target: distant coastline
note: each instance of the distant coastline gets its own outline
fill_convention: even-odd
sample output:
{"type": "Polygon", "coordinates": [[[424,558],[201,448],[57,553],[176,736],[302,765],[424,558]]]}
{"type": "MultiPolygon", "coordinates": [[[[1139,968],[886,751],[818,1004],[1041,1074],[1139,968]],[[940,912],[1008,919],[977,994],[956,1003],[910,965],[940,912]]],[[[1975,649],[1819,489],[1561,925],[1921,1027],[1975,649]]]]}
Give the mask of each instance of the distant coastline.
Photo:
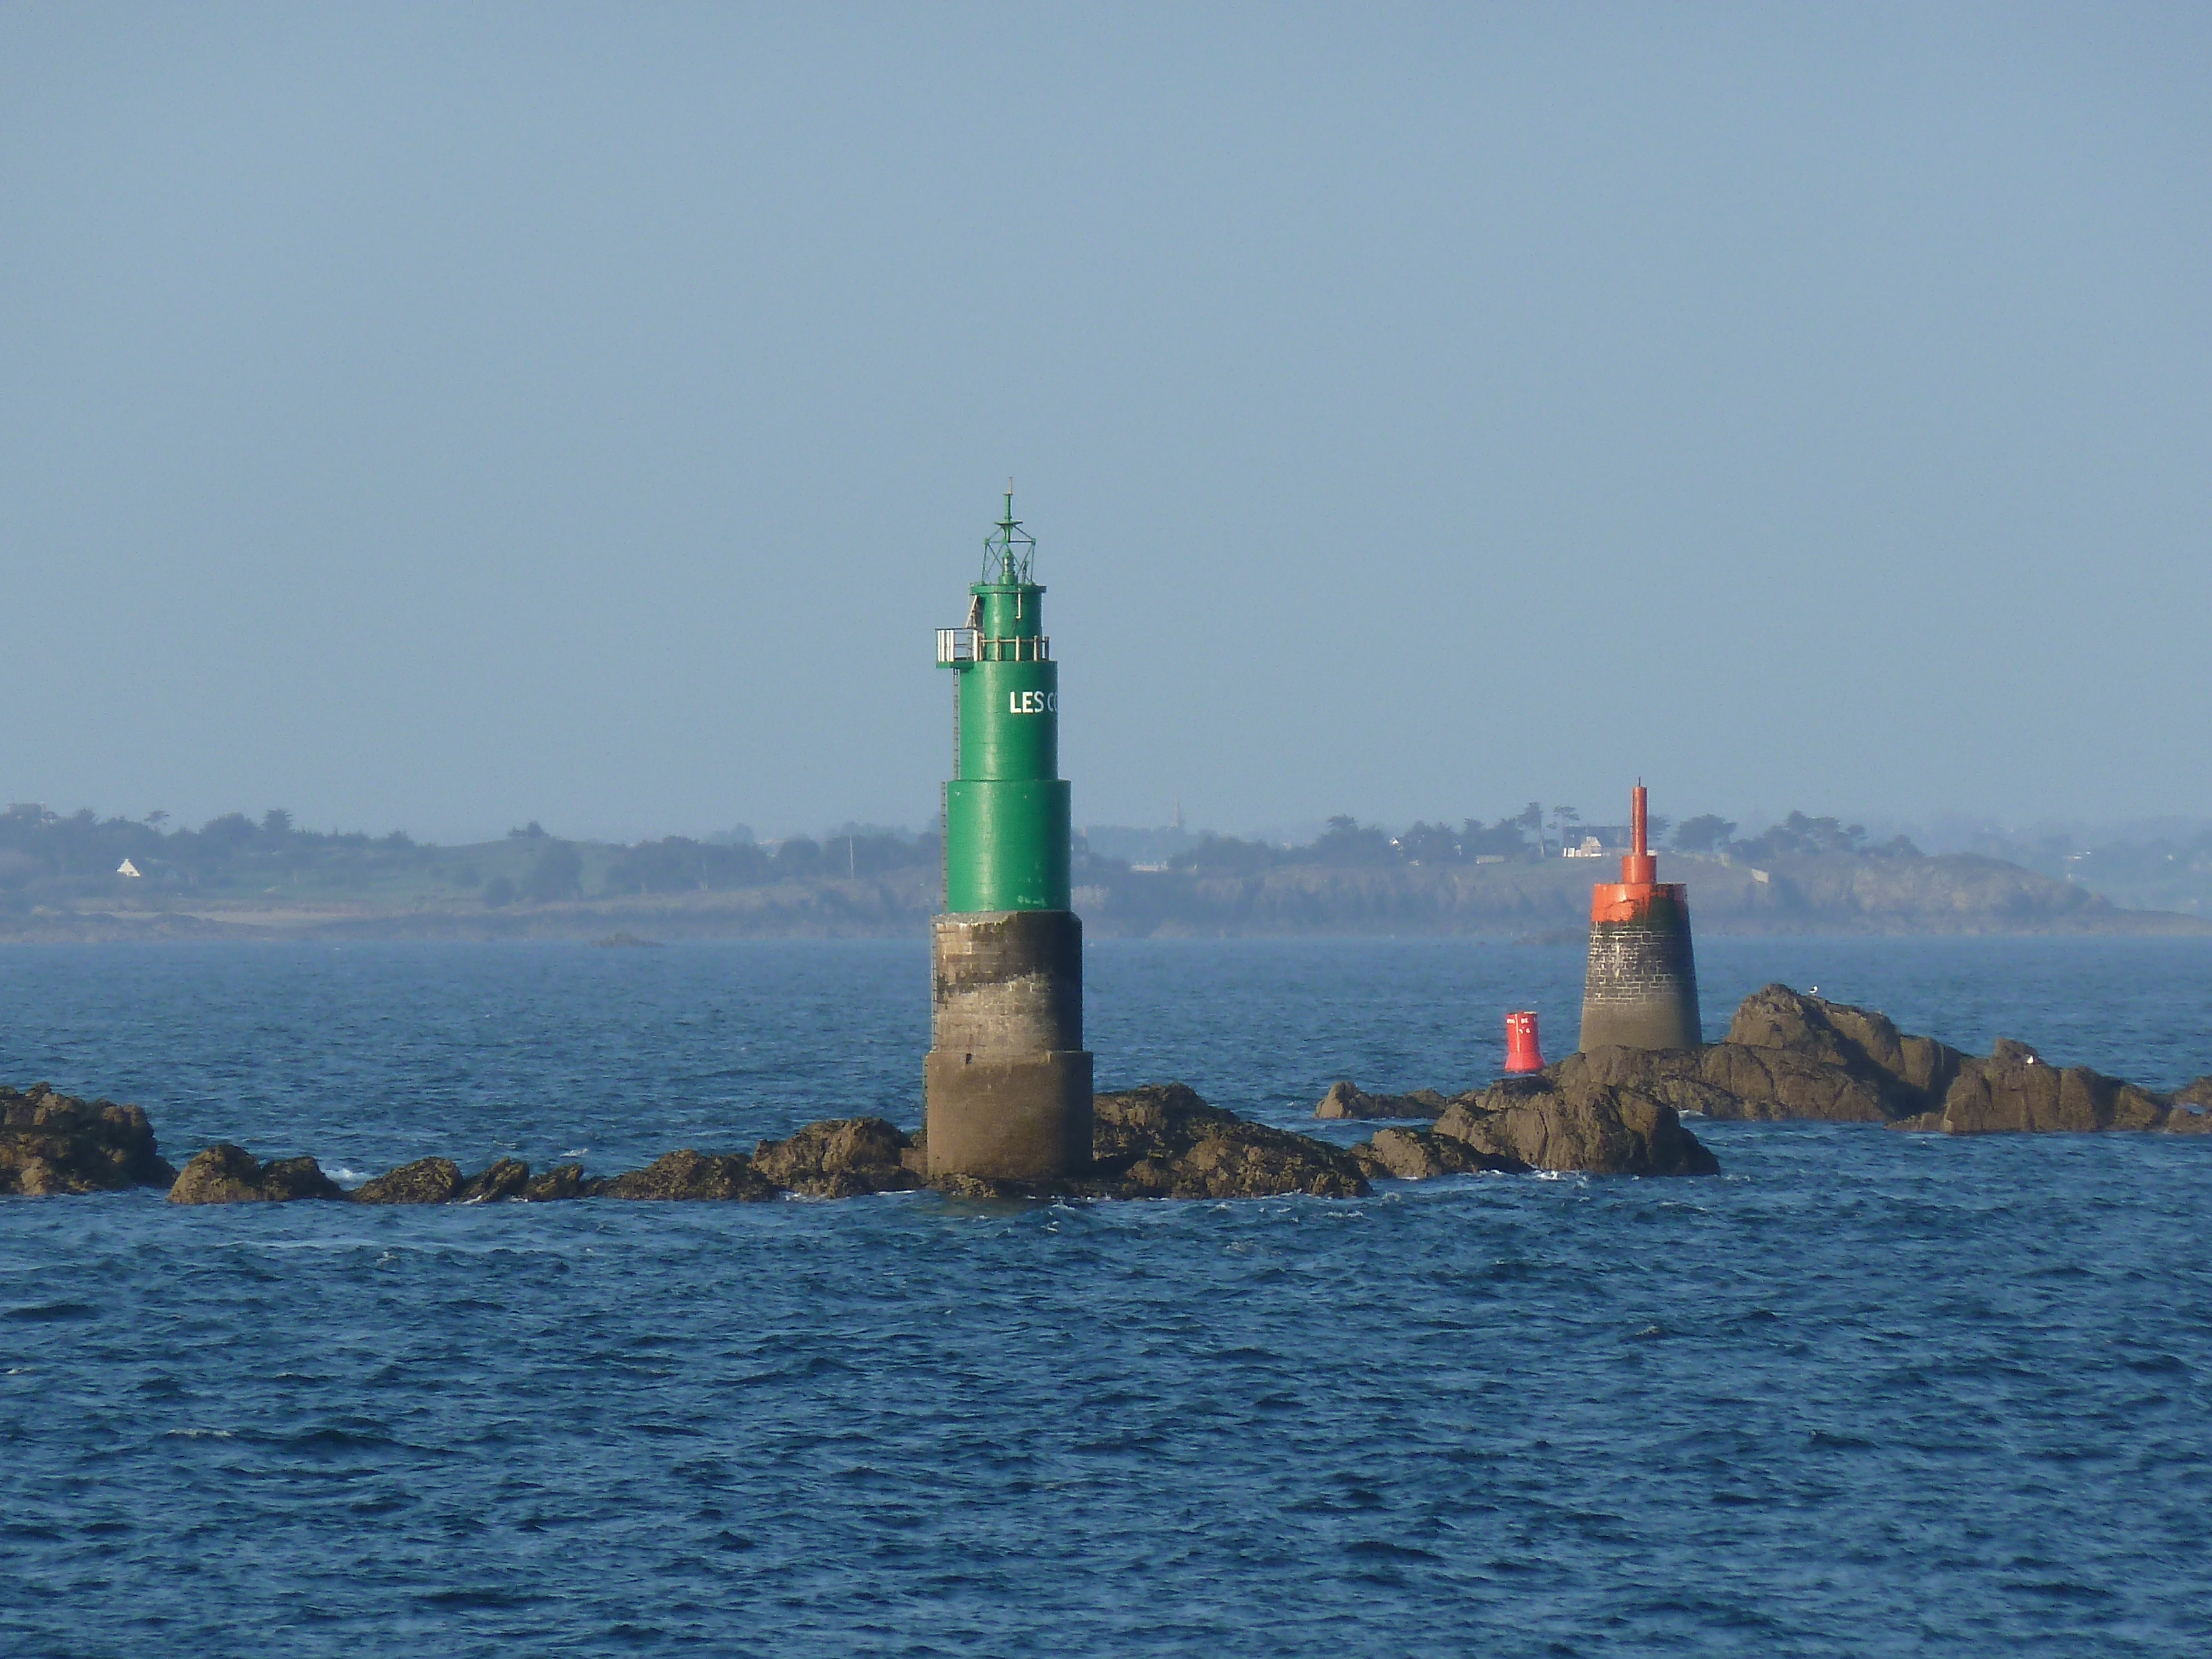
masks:
{"type": "MultiPolygon", "coordinates": [[[[921,937],[939,900],[934,861],[858,874],[793,876],[732,887],[483,902],[476,894],[397,896],[204,891],[83,894],[0,915],[0,943],[235,939],[545,940],[656,943],[709,939],[921,937]]],[[[1346,867],[1290,863],[1243,875],[1140,870],[1093,860],[1082,871],[1075,901],[1091,937],[1459,936],[1535,944],[1580,939],[1599,865],[1583,860],[1476,866],[1346,867]]],[[[1700,934],[2051,935],[2212,935],[2212,921],[2176,913],[2122,908],[2075,885],[1977,854],[1905,858],[1832,854],[1755,866],[1672,855],[1667,873],[1688,886],[1692,915],[1700,934]]]]}
{"type": "MultiPolygon", "coordinates": [[[[675,837],[626,844],[565,840],[532,823],[495,841],[458,846],[299,829],[284,812],[228,816],[194,830],[17,805],[0,814],[0,942],[222,939],[550,939],[642,945],[697,939],[921,937],[944,890],[938,836],[871,829],[761,844],[740,830],[715,841],[675,837]]],[[[1073,863],[1074,905],[1091,937],[1460,936],[1536,944],[1582,939],[1594,882],[1610,878],[1609,829],[1587,836],[1572,857],[1528,837],[1540,815],[1529,811],[1492,825],[1417,825],[1395,836],[1343,817],[1302,846],[1160,831],[1158,846],[1122,845],[1130,831],[1078,835],[1073,863]]],[[[1869,847],[1857,827],[1796,815],[1753,842],[1728,839],[1722,819],[1692,819],[1662,855],[1666,879],[1686,884],[1693,922],[1701,934],[2212,934],[2212,921],[2176,911],[2124,908],[2075,882],[1984,854],[1924,854],[1904,839],[1869,847]]]]}

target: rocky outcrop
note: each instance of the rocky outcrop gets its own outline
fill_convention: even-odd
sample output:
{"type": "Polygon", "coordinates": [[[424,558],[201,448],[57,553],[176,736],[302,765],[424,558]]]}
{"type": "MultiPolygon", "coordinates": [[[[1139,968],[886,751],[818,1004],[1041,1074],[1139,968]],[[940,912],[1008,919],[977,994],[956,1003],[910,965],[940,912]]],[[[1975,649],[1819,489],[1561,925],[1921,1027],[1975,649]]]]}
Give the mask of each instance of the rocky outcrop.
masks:
{"type": "Polygon", "coordinates": [[[477,1203],[513,1200],[523,1197],[531,1177],[528,1164],[519,1160],[503,1158],[495,1161],[483,1172],[468,1182],[459,1194],[458,1202],[477,1203]]]}
{"type": "MultiPolygon", "coordinates": [[[[922,1139],[877,1116],[830,1120],[808,1125],[785,1139],[758,1142],[751,1156],[678,1150],[639,1170],[595,1180],[573,1163],[535,1176],[520,1160],[501,1159],[471,1179],[448,1158],[423,1158],[374,1178],[352,1194],[356,1201],[380,1204],[544,1201],[601,1196],[639,1200],[755,1201],[787,1195],[838,1198],[930,1187],[954,1196],[1224,1199],[1296,1194],[1349,1199],[1369,1194],[1370,1180],[1546,1168],[1651,1173],[1697,1172],[1711,1160],[1662,1103],[1589,1084],[1586,1067],[1568,1064],[1565,1088],[1507,1086],[1449,1103],[1435,1132],[1390,1127],[1352,1150],[1238,1116],[1176,1083],[1094,1097],[1092,1168],[1049,1184],[997,1182],[957,1176],[927,1179],[922,1139]]],[[[241,1149],[224,1144],[198,1155],[171,1192],[173,1201],[204,1203],[346,1196],[307,1158],[263,1166],[241,1149]]]]}
{"type": "Polygon", "coordinates": [[[526,1163],[510,1158],[500,1158],[475,1177],[466,1177],[452,1160],[432,1157],[404,1165],[370,1180],[349,1194],[355,1202],[374,1204],[478,1203],[522,1200],[538,1200],[583,1197],[605,1185],[584,1177],[580,1164],[568,1164],[533,1177],[526,1163]]]}
{"type": "Polygon", "coordinates": [[[1356,1158],[1328,1143],[1244,1119],[1206,1103],[1187,1085],[1168,1083],[1094,1097],[1092,1188],[1108,1197],[1237,1198],[1301,1194],[1336,1198],[1364,1196],[1370,1189],[1356,1158]]]}
{"type": "Polygon", "coordinates": [[[1967,1059],[1957,1050],[1929,1038],[1905,1035],[1879,1012],[1797,993],[1784,985],[1770,984],[1743,1000],[1723,1042],[1697,1049],[1657,1051],[1601,1048],[1580,1057],[1598,1080],[1648,1095],[1684,1112],[1728,1120],[1887,1123],[1938,1108],[1967,1059]]]}
{"type": "Polygon", "coordinates": [[[1463,1142],[1476,1152],[1540,1170],[1653,1176],[1717,1175],[1719,1161],[1681,1123],[1674,1108],[1640,1091],[1601,1082],[1577,1055],[1541,1073],[1504,1079],[1478,1093],[1460,1097],[1437,1122],[1436,1133],[1463,1142]]]}
{"type": "MultiPolygon", "coordinates": [[[[1774,983],[1745,999],[1723,1042],[1699,1048],[1660,1050],[1602,1046],[1561,1063],[1579,1067],[1580,1083],[1627,1091],[1675,1111],[1725,1120],[1809,1120],[1885,1123],[1939,1106],[1966,1057],[1932,1039],[1903,1035],[1880,1013],[1805,995],[1774,983]]],[[[1442,1115],[1442,1097],[1431,1089],[1389,1097],[1366,1095],[1349,1083],[1339,1083],[1316,1110],[1318,1116],[1442,1115]]],[[[1557,1080],[1565,1075],[1557,1065],[1540,1075],[1557,1080]]]]}
{"type": "Polygon", "coordinates": [[[0,1087],[0,1194],[46,1196],[173,1184],[177,1172],[158,1156],[154,1132],[143,1109],[102,1100],[87,1101],[61,1094],[42,1082],[23,1093],[0,1087]]]}
{"type": "Polygon", "coordinates": [[[1579,1056],[1597,1081],[1646,1094],[1681,1111],[1724,1120],[1885,1123],[1938,1107],[1966,1056],[1931,1038],[1903,1035],[1881,1013],[1797,993],[1784,985],[1770,984],[1743,1000],[1723,1042],[1696,1049],[1655,1050],[1605,1048],[1579,1056]]]}
{"type": "Polygon", "coordinates": [[[526,1184],[520,1195],[525,1201],[550,1201],[572,1200],[591,1195],[602,1185],[585,1176],[580,1164],[571,1163],[531,1177],[526,1184]]]}
{"type": "Polygon", "coordinates": [[[2183,1105],[2177,1125],[2172,1102],[2132,1084],[2082,1067],[2052,1067],[2029,1045],[2000,1039],[1990,1057],[1967,1060],[1948,1091],[1941,1109],[1898,1122],[1899,1129],[1962,1134],[2002,1133],[2088,1133],[2175,1128],[2183,1133],[2197,1132],[2201,1119],[2183,1105]]]}
{"type": "Polygon", "coordinates": [[[2212,1075],[2197,1079],[2170,1097],[2168,1115],[2160,1127],[2169,1133],[2212,1133],[2212,1075]]]}
{"type": "Polygon", "coordinates": [[[743,1154],[705,1154],[689,1148],[667,1153],[644,1169],[619,1175],[596,1185],[594,1195],[646,1200],[762,1200],[779,1197],[779,1188],[755,1169],[750,1158],[743,1154]]]}
{"type": "Polygon", "coordinates": [[[823,1121],[808,1126],[784,1140],[758,1142],[751,1158],[754,1169],[775,1187],[805,1196],[842,1198],[917,1188],[922,1178],[904,1159],[911,1144],[908,1137],[880,1116],[823,1121]]]}
{"type": "Polygon", "coordinates": [[[951,1175],[934,1177],[926,1184],[951,1196],[981,1198],[1045,1197],[1224,1199],[1300,1194],[1336,1198],[1365,1196],[1370,1190],[1360,1161],[1350,1152],[1328,1143],[1245,1119],[1207,1103],[1185,1085],[1168,1084],[1093,1096],[1093,1165],[1091,1170],[1049,1182],[1012,1182],[951,1175]]]}
{"type": "Polygon", "coordinates": [[[194,1156],[178,1176],[167,1197],[173,1204],[212,1204],[285,1201],[298,1200],[343,1200],[346,1193],[322,1172],[313,1158],[301,1157],[262,1164],[251,1154],[233,1144],[219,1143],[194,1156]]]}
{"type": "Polygon", "coordinates": [[[1313,1111],[1316,1118],[1328,1120],[1376,1119],[1435,1119],[1442,1115],[1449,1103],[1448,1098],[1435,1089],[1425,1088],[1405,1094],[1370,1094],[1348,1080],[1340,1079],[1334,1083],[1313,1111]]]}
{"type": "Polygon", "coordinates": [[[1798,1118],[1837,1121],[1886,1122],[1893,1116],[1883,1085],[1841,1066],[1786,1051],[1723,1043],[1691,1050],[1646,1050],[1610,1047],[1594,1049],[1580,1056],[1595,1080],[1647,1094],[1679,1111],[1725,1120],[1775,1121],[1798,1118]]]}
{"type": "Polygon", "coordinates": [[[1989,1057],[1973,1057],[1929,1037],[1905,1034],[1880,1012],[1826,1000],[1771,983],[1744,1000],[1723,1042],[1700,1050],[1653,1052],[1603,1048],[1577,1058],[1604,1082],[1716,1118],[1879,1122],[1903,1130],[1956,1133],[2142,1132],[2212,1133],[2212,1078],[2169,1097],[2085,1067],[2053,1067],[2026,1044],[2001,1039],[1989,1057]]]}
{"type": "Polygon", "coordinates": [[[1390,1127],[1378,1131],[1370,1140],[1353,1146],[1350,1152],[1370,1179],[1384,1178],[1421,1180],[1448,1175],[1483,1171],[1526,1173],[1530,1166],[1516,1158],[1481,1152],[1468,1141],[1435,1132],[1390,1127]]]}
{"type": "Polygon", "coordinates": [[[398,1205],[448,1203],[458,1200],[467,1184],[458,1165],[447,1158],[434,1157],[416,1160],[369,1180],[352,1193],[352,1200],[358,1203],[398,1205]]]}
{"type": "Polygon", "coordinates": [[[1905,1035],[1882,1013],[1797,993],[1782,984],[1770,984],[1746,999],[1740,1006],[1721,1047],[1783,1053],[1832,1066],[1871,1085],[1881,1096],[1885,1116],[1896,1117],[1923,1110],[1943,1098],[1967,1056],[1930,1037],[1905,1035]]]}

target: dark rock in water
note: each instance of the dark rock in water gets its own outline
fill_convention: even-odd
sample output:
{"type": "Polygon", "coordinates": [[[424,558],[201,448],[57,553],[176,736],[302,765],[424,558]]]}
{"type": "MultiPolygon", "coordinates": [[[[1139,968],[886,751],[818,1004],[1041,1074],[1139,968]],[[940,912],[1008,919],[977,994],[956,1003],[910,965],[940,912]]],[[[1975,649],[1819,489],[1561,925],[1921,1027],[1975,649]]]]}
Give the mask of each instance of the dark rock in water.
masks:
{"type": "Polygon", "coordinates": [[[1541,1074],[1505,1079],[1477,1094],[1460,1097],[1437,1122],[1435,1133],[1462,1141],[1477,1152],[1541,1170],[1644,1176],[1696,1176],[1718,1173],[1718,1159],[1684,1127],[1673,1107],[1638,1090],[1598,1082],[1577,1054],[1541,1074]]]}
{"type": "Polygon", "coordinates": [[[1526,1173],[1530,1166],[1518,1159],[1480,1151],[1465,1140],[1433,1132],[1393,1127],[1379,1130],[1370,1139],[1349,1149],[1369,1178],[1427,1179],[1447,1175],[1480,1171],[1526,1173]]]}
{"type": "Polygon", "coordinates": [[[343,1200],[348,1194],[322,1172],[313,1158],[304,1157],[273,1161],[264,1166],[241,1148],[228,1143],[219,1143],[203,1151],[188,1162],[169,1190],[168,1202],[180,1204],[289,1201],[298,1200],[343,1200]]]}
{"type": "Polygon", "coordinates": [[[1103,1195],[1126,1197],[1226,1198],[1305,1194],[1322,1197],[1355,1197],[1370,1191],[1358,1161],[1346,1152],[1324,1142],[1248,1120],[1206,1103],[1187,1085],[1169,1083],[1093,1097],[1093,1169],[1088,1184],[1103,1195]]]}
{"type": "Polygon", "coordinates": [[[908,1137],[880,1116],[816,1121],[783,1140],[759,1142],[751,1158],[754,1170],[774,1186],[808,1196],[842,1198],[920,1187],[922,1177],[902,1161],[910,1144],[908,1137]]]}
{"type": "Polygon", "coordinates": [[[1717,1119],[1768,1121],[1805,1118],[1834,1121],[1887,1122],[1893,1115],[1883,1084],[1840,1065],[1784,1050],[1722,1043],[1695,1050],[1648,1050],[1603,1046],[1577,1056],[1594,1081],[1643,1092],[1682,1113],[1697,1113],[1717,1119]]]}
{"type": "Polygon", "coordinates": [[[26,1094],[0,1087],[0,1194],[46,1196],[173,1183],[177,1172],[157,1155],[154,1133],[142,1109],[101,1100],[88,1102],[55,1092],[49,1085],[37,1084],[26,1094]]]}
{"type": "Polygon", "coordinates": [[[2002,1133],[2087,1133],[2177,1128],[2182,1133],[2200,1132],[2183,1108],[2184,1123],[2173,1124],[2174,1108],[2166,1100],[2132,1084],[2082,1067],[2053,1067],[2027,1044],[2000,1039],[1989,1058],[1966,1060],[1941,1109],[1899,1123],[1898,1128],[1961,1134],[2002,1133]]]}
{"type": "Polygon", "coordinates": [[[1901,1034],[1887,1018],[1878,1012],[1800,994],[1782,984],[1770,984],[1746,999],[1738,1008],[1723,1045],[1784,1052],[1833,1066],[1875,1084],[1883,1093],[1887,1117],[1902,1116],[1940,1103],[1967,1058],[1960,1051],[1929,1037],[1901,1034]]]}
{"type": "Polygon", "coordinates": [[[549,1201],[573,1200],[592,1195],[605,1183],[589,1180],[585,1176],[580,1164],[568,1164],[530,1178],[520,1195],[526,1201],[549,1201]]]}
{"type": "Polygon", "coordinates": [[[1206,1103],[1187,1085],[1169,1083],[1093,1097],[1093,1168],[1089,1171],[1048,1183],[1001,1182],[967,1176],[939,1176],[927,1184],[951,1196],[985,1198],[1069,1197],[1221,1199],[1304,1194],[1324,1197],[1361,1197],[1371,1191],[1358,1161],[1348,1152],[1317,1139],[1251,1121],[1206,1103]]]}
{"type": "Polygon", "coordinates": [[[758,1200],[777,1198],[780,1190],[752,1167],[751,1159],[742,1154],[714,1155],[684,1148],[666,1154],[642,1170],[624,1173],[597,1184],[597,1194],[620,1199],[658,1200],[758,1200]]]}
{"type": "Polygon", "coordinates": [[[2197,1079],[2172,1097],[2166,1117],[2159,1127],[2164,1132],[2179,1133],[2212,1133],[2212,1075],[2197,1079]]]}
{"type": "MultiPolygon", "coordinates": [[[[1715,1116],[1886,1121],[1897,1130],[1957,1133],[2137,1132],[2212,1133],[2212,1115],[2191,1111],[2187,1090],[2172,1099],[2085,1067],[2053,1067],[2027,1044],[2001,1039],[1988,1057],[1974,1058],[1929,1037],[1904,1034],[1880,1013],[1798,994],[1784,985],[1769,985],[1744,1000],[1724,1041],[1696,1055],[1696,1087],[1632,1077],[1635,1063],[1589,1056],[1613,1080],[1690,1108],[1690,1095],[1718,1091],[1693,1107],[1715,1116]]],[[[1689,1056],[1656,1056],[1651,1063],[1655,1073],[1683,1074],[1689,1056]]],[[[2201,1085],[2212,1103],[2212,1079],[2201,1085]]]]}
{"type": "Polygon", "coordinates": [[[1400,1118],[1432,1120],[1442,1115],[1449,1103],[1448,1098],[1435,1089],[1425,1088],[1405,1094],[1370,1094],[1347,1080],[1335,1081],[1314,1110],[1316,1118],[1334,1120],[1400,1118]]]}
{"type": "Polygon", "coordinates": [[[465,1183],[460,1170],[452,1160],[434,1156],[404,1164],[368,1181],[351,1193],[352,1200],[358,1203],[396,1205],[447,1203],[459,1197],[465,1183]]]}
{"type": "Polygon", "coordinates": [[[1698,1049],[1664,1051],[1600,1048],[1580,1057],[1597,1081],[1644,1093],[1677,1109],[1718,1119],[1889,1123],[1942,1109],[1948,1088],[1971,1062],[1961,1052],[1929,1038],[1903,1034],[1881,1013],[1770,985],[1744,999],[1723,1042],[1698,1049]]]}
{"type": "Polygon", "coordinates": [[[468,1182],[458,1195],[459,1202],[480,1203],[522,1199],[531,1176],[527,1164],[510,1158],[500,1158],[468,1182]]]}
{"type": "Polygon", "coordinates": [[[1696,1109],[1718,1119],[1762,1121],[1806,1120],[1839,1122],[1886,1123],[1904,1110],[1919,1109],[1924,1102],[1900,1094],[1893,1081],[1861,1064],[1842,1064],[1785,1049],[1723,1042],[1700,1051],[1698,1067],[1704,1096],[1696,1109]]]}
{"type": "Polygon", "coordinates": [[[1557,1079],[1571,1060],[1577,1076],[1590,1084],[1634,1090],[1667,1104],[1679,1114],[1697,1113],[1722,1117],[1742,1116],[1744,1103],[1725,1089],[1705,1080],[1704,1066],[1709,1049],[1650,1049],[1607,1045],[1574,1054],[1548,1067],[1540,1075],[1557,1079]]]}

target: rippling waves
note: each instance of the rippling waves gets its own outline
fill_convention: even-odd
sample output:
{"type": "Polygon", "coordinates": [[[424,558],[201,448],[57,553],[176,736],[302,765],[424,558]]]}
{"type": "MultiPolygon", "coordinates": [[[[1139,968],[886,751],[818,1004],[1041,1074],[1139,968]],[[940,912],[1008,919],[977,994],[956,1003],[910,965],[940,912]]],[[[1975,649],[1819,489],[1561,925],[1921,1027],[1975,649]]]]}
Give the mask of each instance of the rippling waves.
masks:
{"type": "MultiPolygon", "coordinates": [[[[2205,1382],[2212,1357],[2211,1145],[2149,1137],[1945,1140],[1853,1127],[1699,1125],[1728,1173],[1704,1182],[1470,1176],[1365,1200],[993,1207],[909,1194],[836,1204],[364,1210],[311,1205],[173,1212],[155,1194],[0,1203],[0,1648],[42,1654],[529,1652],[1542,1654],[2204,1653],[2212,1639],[2205,1382]]],[[[4,1075],[145,1103],[173,1157],[218,1135],[365,1173],[428,1152],[631,1164],[680,1143],[738,1146],[832,1109],[913,1116],[926,1010],[918,947],[828,944],[670,949],[119,949],[0,951],[4,1075]]],[[[1429,944],[1101,945],[1090,955],[1092,1040],[1107,1080],[1180,1075],[1224,1103],[1289,1122],[1340,1074],[1377,1088],[1473,1082],[1495,1066],[1502,1008],[1537,1005],[1554,1048],[1572,1039],[1573,952],[1429,944]]],[[[1932,945],[1793,940],[1704,944],[1709,1021],[1768,976],[1887,1006],[1907,1024],[1978,1048],[1999,1031],[2160,1085],[2211,1069],[2212,951],[2172,942],[1932,945]]]]}

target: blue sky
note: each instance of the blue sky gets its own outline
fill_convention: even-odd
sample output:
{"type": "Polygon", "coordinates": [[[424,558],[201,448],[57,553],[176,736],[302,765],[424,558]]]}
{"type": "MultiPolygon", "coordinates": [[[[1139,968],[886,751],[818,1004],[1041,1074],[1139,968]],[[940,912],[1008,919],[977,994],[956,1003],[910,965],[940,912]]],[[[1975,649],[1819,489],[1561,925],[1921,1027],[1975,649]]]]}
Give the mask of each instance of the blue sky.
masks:
{"type": "Polygon", "coordinates": [[[930,630],[956,619],[1006,476],[1039,544],[1079,822],[1256,825],[1500,815],[1537,796],[1601,815],[1640,773],[1662,811],[2007,819],[2212,813],[2203,638],[2212,607],[2212,14],[2189,7],[143,7],[14,4],[0,18],[0,635],[9,710],[0,795],[135,815],[289,807],[303,823],[473,838],[533,817],[562,834],[623,836],[931,818],[951,740],[930,630]]]}

